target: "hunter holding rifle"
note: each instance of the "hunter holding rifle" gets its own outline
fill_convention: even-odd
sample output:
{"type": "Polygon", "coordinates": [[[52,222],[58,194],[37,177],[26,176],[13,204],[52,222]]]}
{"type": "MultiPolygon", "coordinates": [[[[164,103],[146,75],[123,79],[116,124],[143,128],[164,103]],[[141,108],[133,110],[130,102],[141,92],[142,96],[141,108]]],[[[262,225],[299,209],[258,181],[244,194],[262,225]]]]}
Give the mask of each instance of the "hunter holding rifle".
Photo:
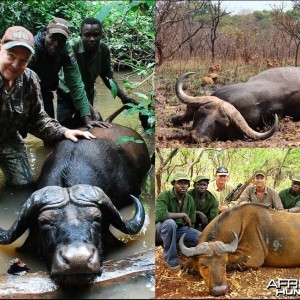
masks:
{"type": "Polygon", "coordinates": [[[278,194],[275,190],[271,188],[266,186],[266,173],[262,171],[255,172],[254,181],[255,184],[247,187],[241,195],[239,201],[238,199],[237,204],[254,203],[259,203],[268,206],[273,209],[278,210],[283,210],[283,206],[280,198],[278,194]]]}
{"type": "Polygon", "coordinates": [[[227,168],[225,167],[220,167],[216,170],[215,177],[215,181],[210,182],[207,190],[213,194],[218,201],[219,203],[219,213],[221,213],[228,210],[232,205],[229,204],[226,200],[227,195],[228,195],[234,190],[234,186],[232,183],[228,182],[229,177],[229,173],[227,168]]]}
{"type": "Polygon", "coordinates": [[[232,203],[230,202],[234,201],[238,200],[243,192],[247,187],[253,180],[255,177],[255,173],[243,184],[239,183],[235,189],[229,194],[228,195],[226,198],[227,203],[232,203]]]}

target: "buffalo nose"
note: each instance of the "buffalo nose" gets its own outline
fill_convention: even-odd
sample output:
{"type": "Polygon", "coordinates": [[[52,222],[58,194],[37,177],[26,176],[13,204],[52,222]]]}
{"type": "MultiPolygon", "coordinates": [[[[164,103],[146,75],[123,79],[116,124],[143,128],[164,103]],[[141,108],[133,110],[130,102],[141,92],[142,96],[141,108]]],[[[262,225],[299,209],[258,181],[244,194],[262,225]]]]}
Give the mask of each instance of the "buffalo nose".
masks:
{"type": "Polygon", "coordinates": [[[98,272],[100,271],[100,259],[98,251],[96,247],[92,245],[79,244],[75,245],[65,245],[59,248],[54,257],[52,268],[52,271],[56,271],[60,272],[69,271],[83,272],[87,271],[98,272]]]}
{"type": "Polygon", "coordinates": [[[215,286],[210,289],[211,294],[214,296],[218,296],[226,294],[228,291],[229,293],[229,288],[227,284],[225,284],[221,285],[215,286]]]}
{"type": "Polygon", "coordinates": [[[61,258],[67,263],[65,264],[73,265],[90,262],[95,252],[93,247],[88,247],[84,245],[80,245],[82,246],[72,247],[68,247],[60,252],[61,256],[61,258]]]}

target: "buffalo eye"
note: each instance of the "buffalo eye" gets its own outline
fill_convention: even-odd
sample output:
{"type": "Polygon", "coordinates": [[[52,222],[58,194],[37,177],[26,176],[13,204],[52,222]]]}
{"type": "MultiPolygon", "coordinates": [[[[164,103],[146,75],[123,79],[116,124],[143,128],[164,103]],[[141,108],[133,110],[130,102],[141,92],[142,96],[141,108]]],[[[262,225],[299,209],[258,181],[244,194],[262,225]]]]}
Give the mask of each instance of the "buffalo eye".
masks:
{"type": "Polygon", "coordinates": [[[201,268],[206,269],[207,267],[205,264],[201,263],[200,264],[201,268]]]}

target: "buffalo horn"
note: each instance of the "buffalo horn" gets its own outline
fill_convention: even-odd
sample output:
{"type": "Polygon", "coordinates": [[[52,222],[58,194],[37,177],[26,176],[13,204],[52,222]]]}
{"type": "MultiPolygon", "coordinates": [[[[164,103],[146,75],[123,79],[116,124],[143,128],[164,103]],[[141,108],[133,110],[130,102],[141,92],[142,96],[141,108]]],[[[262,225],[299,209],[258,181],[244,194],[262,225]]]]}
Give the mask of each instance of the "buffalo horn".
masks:
{"type": "Polygon", "coordinates": [[[43,207],[47,204],[51,203],[57,207],[63,204],[65,196],[62,193],[63,188],[56,186],[50,186],[43,188],[36,191],[30,196],[24,204],[20,213],[18,217],[10,229],[6,230],[0,228],[0,244],[4,245],[13,243],[17,239],[29,228],[30,228],[31,224],[37,220],[38,214],[43,207]]]}
{"type": "Polygon", "coordinates": [[[132,195],[130,195],[134,202],[135,206],[135,213],[131,220],[124,220],[120,213],[108,197],[103,198],[97,203],[101,204],[99,205],[104,204],[106,208],[108,208],[112,216],[110,219],[110,223],[116,228],[121,231],[127,234],[137,234],[143,226],[145,218],[145,213],[144,208],[139,199],[132,195]]]}
{"type": "Polygon", "coordinates": [[[217,250],[218,254],[221,255],[227,253],[234,253],[236,250],[238,246],[238,237],[236,233],[232,231],[233,235],[233,239],[231,243],[229,244],[225,244],[222,242],[218,242],[217,247],[218,245],[217,250]]]}
{"type": "Polygon", "coordinates": [[[207,242],[202,243],[198,245],[195,247],[191,247],[189,248],[184,245],[184,240],[185,234],[183,234],[179,241],[179,248],[183,255],[184,255],[187,257],[189,257],[197,255],[202,255],[211,256],[213,253],[211,249],[209,247],[207,242]]]}

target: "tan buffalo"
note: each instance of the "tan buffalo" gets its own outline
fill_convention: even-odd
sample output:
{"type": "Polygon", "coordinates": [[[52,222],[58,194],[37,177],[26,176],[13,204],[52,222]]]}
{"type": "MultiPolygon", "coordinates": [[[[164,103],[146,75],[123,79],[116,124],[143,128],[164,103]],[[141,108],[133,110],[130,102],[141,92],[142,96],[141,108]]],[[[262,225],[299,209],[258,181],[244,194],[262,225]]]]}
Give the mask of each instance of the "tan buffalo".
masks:
{"type": "Polygon", "coordinates": [[[300,267],[300,244],[299,240],[300,232],[300,219],[298,214],[276,211],[259,204],[246,204],[232,209],[220,215],[209,224],[202,233],[197,247],[187,248],[183,243],[184,236],[180,239],[179,246],[182,253],[190,259],[183,265],[184,269],[191,271],[199,271],[212,295],[217,296],[225,294],[229,291],[226,274],[226,267],[229,269],[240,269],[264,266],[271,267],[300,267]]]}

